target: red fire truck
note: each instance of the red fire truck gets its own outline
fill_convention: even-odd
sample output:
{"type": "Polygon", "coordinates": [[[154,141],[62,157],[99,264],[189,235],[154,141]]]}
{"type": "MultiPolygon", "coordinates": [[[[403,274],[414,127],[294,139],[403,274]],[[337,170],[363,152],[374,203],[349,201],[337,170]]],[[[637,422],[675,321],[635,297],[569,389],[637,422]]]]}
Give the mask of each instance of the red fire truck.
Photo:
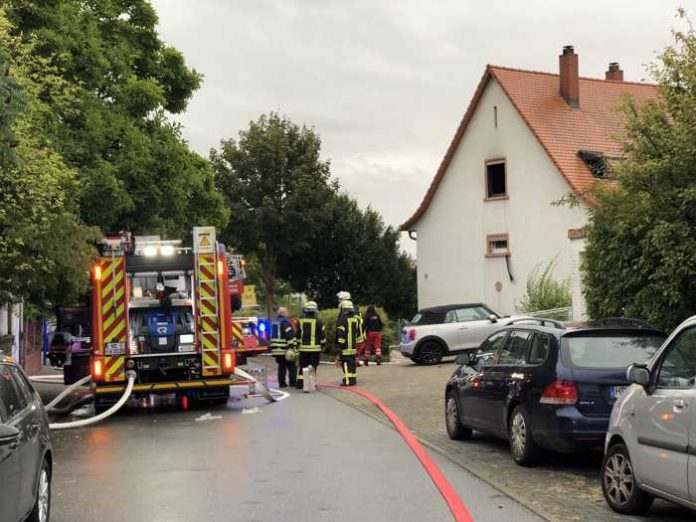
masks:
{"type": "Polygon", "coordinates": [[[154,394],[172,394],[186,408],[191,401],[227,402],[231,385],[249,385],[249,381],[235,375],[236,350],[232,342],[232,310],[228,279],[228,266],[225,247],[217,242],[214,227],[195,227],[193,235],[193,247],[182,247],[180,241],[163,241],[156,237],[141,236],[134,239],[128,234],[107,239],[92,270],[92,350],[90,368],[97,409],[103,409],[116,402],[126,388],[126,371],[132,371],[136,375],[132,395],[137,398],[154,394]]]}

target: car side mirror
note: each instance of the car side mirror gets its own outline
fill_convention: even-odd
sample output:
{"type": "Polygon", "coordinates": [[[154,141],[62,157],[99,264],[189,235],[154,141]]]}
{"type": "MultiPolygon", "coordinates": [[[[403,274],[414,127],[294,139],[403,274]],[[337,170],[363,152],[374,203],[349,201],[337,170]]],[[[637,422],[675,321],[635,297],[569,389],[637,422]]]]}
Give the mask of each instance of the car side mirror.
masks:
{"type": "Polygon", "coordinates": [[[17,443],[20,437],[20,432],[15,427],[4,424],[0,424],[0,447],[1,447],[17,443]]]}
{"type": "Polygon", "coordinates": [[[498,322],[498,318],[496,315],[492,314],[488,316],[489,321],[492,323],[496,323],[498,322]]]}
{"type": "Polygon", "coordinates": [[[636,365],[631,365],[627,370],[627,378],[629,382],[637,384],[645,387],[649,386],[651,380],[651,376],[649,371],[646,366],[636,365]]]}

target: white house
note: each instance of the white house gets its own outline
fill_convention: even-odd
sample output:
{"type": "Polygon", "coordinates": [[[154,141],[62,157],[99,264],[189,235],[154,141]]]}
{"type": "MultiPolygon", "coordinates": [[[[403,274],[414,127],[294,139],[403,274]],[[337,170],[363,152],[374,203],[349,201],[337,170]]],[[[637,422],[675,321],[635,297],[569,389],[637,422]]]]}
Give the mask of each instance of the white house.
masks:
{"type": "Polygon", "coordinates": [[[488,66],[434,178],[418,209],[400,228],[417,240],[418,299],[420,307],[461,302],[485,302],[501,313],[512,313],[524,293],[528,274],[536,267],[557,259],[555,278],[570,280],[573,293],[573,315],[576,320],[585,316],[579,270],[583,249],[583,228],[587,221],[586,204],[592,204],[586,190],[605,172],[606,161],[621,156],[621,150],[614,137],[623,130],[623,118],[617,110],[625,93],[640,103],[657,96],[656,86],[648,84],[625,82],[618,64],[611,63],[604,79],[583,78],[578,76],[578,56],[569,45],[559,58],[560,72],[556,74],[488,66]],[[580,196],[581,206],[553,205],[571,193],[580,196]]]}

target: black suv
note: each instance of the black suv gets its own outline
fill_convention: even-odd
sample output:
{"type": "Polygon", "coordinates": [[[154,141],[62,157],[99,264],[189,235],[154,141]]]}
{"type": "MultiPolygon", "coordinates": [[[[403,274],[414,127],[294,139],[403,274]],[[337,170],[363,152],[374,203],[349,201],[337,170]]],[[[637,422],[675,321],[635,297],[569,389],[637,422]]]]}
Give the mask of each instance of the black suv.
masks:
{"type": "Polygon", "coordinates": [[[602,448],[613,404],[628,385],[626,370],[632,363],[646,363],[666,339],[664,333],[641,321],[611,318],[588,328],[564,329],[559,323],[526,320],[513,323],[488,337],[475,355],[460,355],[456,362],[460,364],[446,384],[446,427],[452,439],[468,439],[476,430],[509,440],[513,457],[518,464],[531,465],[537,462],[543,449],[564,452],[587,448],[602,448]]]}
{"type": "Polygon", "coordinates": [[[14,360],[0,353],[0,521],[7,522],[26,520],[33,522],[47,522],[50,517],[51,479],[53,462],[47,414],[39,396],[14,360]]]}

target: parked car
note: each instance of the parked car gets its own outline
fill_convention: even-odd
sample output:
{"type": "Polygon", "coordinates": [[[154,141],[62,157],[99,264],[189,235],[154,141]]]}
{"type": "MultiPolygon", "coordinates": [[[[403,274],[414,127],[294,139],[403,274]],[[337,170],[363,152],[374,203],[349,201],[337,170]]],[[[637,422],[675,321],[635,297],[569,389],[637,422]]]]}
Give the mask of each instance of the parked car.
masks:
{"type": "Polygon", "coordinates": [[[402,329],[400,348],[401,353],[418,364],[438,364],[444,356],[457,354],[467,350],[476,350],[483,340],[494,331],[513,321],[524,318],[524,316],[513,316],[503,317],[482,303],[470,303],[439,306],[423,309],[418,312],[409,324],[402,329]]]}
{"type": "Polygon", "coordinates": [[[650,362],[631,366],[627,372],[627,379],[634,384],[619,399],[614,406],[607,436],[605,455],[602,467],[602,488],[606,501],[613,510],[626,514],[641,514],[649,509],[655,496],[666,499],[696,510],[696,482],[693,478],[696,468],[696,315],[678,326],[650,362]]]}
{"type": "Polygon", "coordinates": [[[0,354],[0,521],[12,521],[47,522],[50,517],[51,483],[53,457],[50,440],[48,418],[40,397],[17,364],[10,358],[0,354]]]}
{"type": "Polygon", "coordinates": [[[662,332],[647,325],[628,322],[626,326],[596,326],[564,330],[559,323],[548,326],[548,320],[536,324],[515,324],[503,328],[486,339],[474,357],[458,356],[459,365],[446,385],[446,425],[449,436],[454,439],[469,439],[476,430],[509,440],[513,458],[519,465],[534,465],[539,459],[543,450],[570,452],[586,448],[601,448],[606,435],[612,406],[627,386],[626,368],[633,363],[644,363],[655,353],[665,338],[662,332]]]}

